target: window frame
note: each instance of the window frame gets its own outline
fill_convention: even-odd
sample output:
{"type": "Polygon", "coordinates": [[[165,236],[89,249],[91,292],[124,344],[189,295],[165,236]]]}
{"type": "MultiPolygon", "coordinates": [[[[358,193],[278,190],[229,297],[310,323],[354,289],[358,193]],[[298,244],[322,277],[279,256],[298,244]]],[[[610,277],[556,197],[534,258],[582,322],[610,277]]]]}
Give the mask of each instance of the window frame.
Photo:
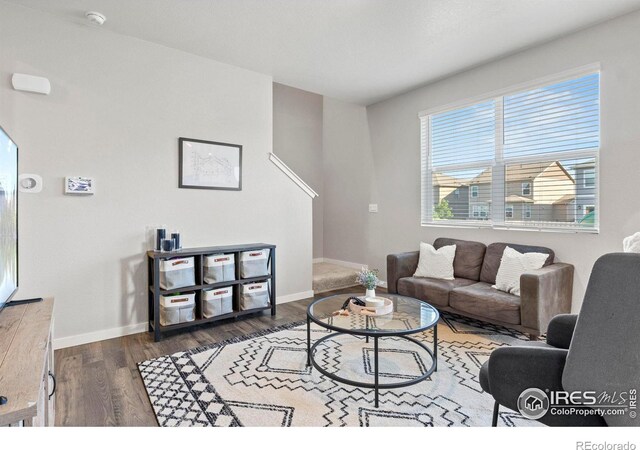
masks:
{"type": "MultiPolygon", "coordinates": [[[[487,228],[524,231],[544,231],[566,233],[599,233],[599,214],[595,214],[594,227],[582,228],[571,222],[542,222],[530,221],[526,224],[521,221],[506,224],[505,179],[506,165],[542,161],[545,157],[535,156],[527,156],[505,159],[503,149],[504,142],[503,125],[503,101],[504,97],[598,73],[599,77],[598,99],[602,98],[601,83],[602,71],[599,62],[501,89],[485,94],[454,102],[450,104],[421,111],[418,116],[420,122],[421,162],[421,226],[430,227],[477,228],[487,228]],[[438,114],[473,106],[478,103],[491,101],[495,101],[496,108],[495,147],[495,157],[490,166],[492,172],[491,205],[487,220],[433,220],[432,215],[433,206],[427,201],[433,198],[430,139],[431,117],[438,114]]],[[[600,142],[598,147],[564,152],[554,152],[547,155],[554,160],[590,158],[594,159],[595,184],[586,188],[595,190],[594,210],[599,211],[600,193],[600,142]]],[[[601,102],[598,107],[598,119],[600,134],[602,136],[601,102]]],[[[469,189],[469,197],[471,198],[472,185],[469,189]]],[[[470,218],[472,218],[471,205],[470,206],[470,218]]],[[[445,170],[439,166],[438,170],[445,170]]]]}
{"type": "Polygon", "coordinates": [[[505,206],[505,219],[509,218],[513,219],[514,212],[515,210],[513,205],[507,205],[509,206],[505,206]],[[511,216],[508,215],[510,211],[511,215],[511,216]]]}
{"type": "Polygon", "coordinates": [[[582,186],[585,189],[589,189],[596,188],[596,168],[592,168],[594,169],[586,169],[583,171],[582,180],[583,181],[582,186]],[[594,177],[587,177],[587,172],[592,173],[594,177]],[[587,180],[591,180],[594,182],[591,184],[587,184],[587,180]]]}
{"type": "Polygon", "coordinates": [[[522,182],[521,185],[521,193],[523,196],[527,195],[527,196],[531,195],[532,182],[522,182]],[[525,194],[525,185],[529,186],[527,188],[528,193],[525,194]]]}

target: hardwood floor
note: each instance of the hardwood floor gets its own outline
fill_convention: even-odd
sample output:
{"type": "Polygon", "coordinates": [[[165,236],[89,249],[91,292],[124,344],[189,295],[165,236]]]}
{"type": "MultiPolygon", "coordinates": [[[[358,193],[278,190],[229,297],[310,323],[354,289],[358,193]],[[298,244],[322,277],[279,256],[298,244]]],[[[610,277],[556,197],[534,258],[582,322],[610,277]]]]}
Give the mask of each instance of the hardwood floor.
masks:
{"type": "MultiPolygon", "coordinates": [[[[145,360],[212,343],[305,319],[307,306],[311,302],[310,298],[303,300],[278,305],[276,317],[271,317],[268,311],[247,318],[197,328],[191,331],[172,334],[157,343],[153,342],[152,333],[143,333],[57,350],[55,354],[55,369],[58,383],[56,397],[56,426],[158,426],[136,364],[145,360]]],[[[362,287],[354,287],[318,295],[323,297],[337,293],[362,293],[362,287]]]]}

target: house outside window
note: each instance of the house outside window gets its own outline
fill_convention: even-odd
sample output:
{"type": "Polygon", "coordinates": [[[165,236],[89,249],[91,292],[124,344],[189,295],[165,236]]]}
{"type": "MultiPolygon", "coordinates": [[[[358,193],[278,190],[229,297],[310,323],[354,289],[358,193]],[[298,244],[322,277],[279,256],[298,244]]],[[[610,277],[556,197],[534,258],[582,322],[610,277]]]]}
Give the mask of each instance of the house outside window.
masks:
{"type": "Polygon", "coordinates": [[[531,83],[529,88],[507,89],[487,97],[455,106],[420,113],[421,127],[422,187],[422,225],[439,224],[501,228],[512,226],[551,230],[597,231],[599,218],[595,213],[585,220],[586,210],[575,205],[593,205],[594,212],[598,207],[598,165],[600,146],[600,109],[599,68],[576,70],[573,76],[564,75],[553,82],[531,83]],[[443,200],[447,200],[451,214],[445,207],[443,200]]]}
{"type": "Polygon", "coordinates": [[[473,205],[472,210],[472,217],[478,219],[485,219],[489,216],[489,211],[488,206],[484,205],[473,205]]]}
{"type": "Polygon", "coordinates": [[[514,208],[513,206],[507,206],[505,209],[505,217],[508,218],[513,218],[514,208]]]}
{"type": "Polygon", "coordinates": [[[595,187],[595,169],[589,169],[584,171],[583,178],[583,187],[586,188],[591,188],[595,187]]]}

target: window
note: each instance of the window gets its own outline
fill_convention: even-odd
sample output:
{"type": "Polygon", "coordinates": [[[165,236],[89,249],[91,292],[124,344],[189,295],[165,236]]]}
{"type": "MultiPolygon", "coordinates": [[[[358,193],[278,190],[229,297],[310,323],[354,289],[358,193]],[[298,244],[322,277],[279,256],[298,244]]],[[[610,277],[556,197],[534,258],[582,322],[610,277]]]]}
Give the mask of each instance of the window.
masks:
{"type": "Polygon", "coordinates": [[[507,206],[505,210],[505,217],[508,218],[513,218],[514,207],[512,206],[507,206]]]}
{"type": "Polygon", "coordinates": [[[484,205],[473,205],[472,208],[472,213],[471,217],[473,218],[482,220],[487,218],[489,214],[489,210],[488,206],[484,205]]]}
{"type": "Polygon", "coordinates": [[[583,187],[587,188],[591,188],[595,187],[595,169],[591,168],[593,169],[585,169],[583,173],[583,187]]]}
{"type": "Polygon", "coordinates": [[[445,222],[450,224],[548,229],[598,230],[595,214],[586,223],[575,204],[586,199],[597,208],[598,157],[600,140],[599,103],[599,71],[517,91],[506,90],[499,95],[457,108],[421,114],[422,192],[422,225],[445,222]],[[463,195],[451,194],[460,191],[463,195]]]}

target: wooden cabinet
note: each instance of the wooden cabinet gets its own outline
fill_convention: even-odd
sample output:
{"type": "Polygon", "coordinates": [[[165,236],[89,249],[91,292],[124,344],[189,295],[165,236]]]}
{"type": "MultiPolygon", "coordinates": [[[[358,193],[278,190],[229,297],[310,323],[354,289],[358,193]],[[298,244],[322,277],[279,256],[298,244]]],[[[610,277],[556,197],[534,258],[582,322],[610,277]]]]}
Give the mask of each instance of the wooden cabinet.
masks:
{"type": "Polygon", "coordinates": [[[7,403],[0,406],[0,426],[53,426],[55,418],[54,372],[54,354],[52,346],[53,314],[54,298],[47,298],[40,302],[7,307],[0,312],[0,396],[7,397],[7,403]]]}

